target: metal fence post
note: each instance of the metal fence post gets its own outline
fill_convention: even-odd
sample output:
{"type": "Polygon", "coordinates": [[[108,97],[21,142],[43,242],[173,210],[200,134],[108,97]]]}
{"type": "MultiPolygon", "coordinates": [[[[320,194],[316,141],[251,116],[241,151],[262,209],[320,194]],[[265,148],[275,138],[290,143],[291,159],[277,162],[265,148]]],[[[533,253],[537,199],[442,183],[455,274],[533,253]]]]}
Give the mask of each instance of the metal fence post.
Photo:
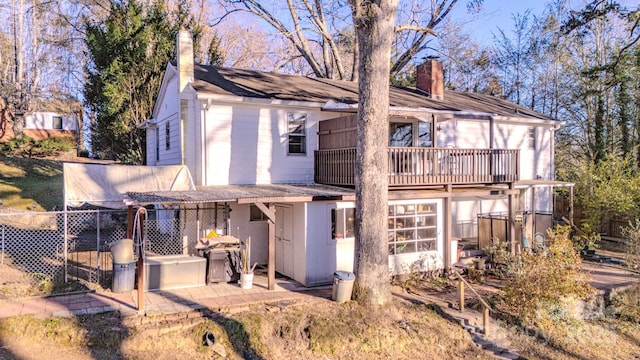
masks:
{"type": "Polygon", "coordinates": [[[65,208],[64,211],[64,282],[67,283],[68,281],[68,209],[65,208]]]}
{"type": "Polygon", "coordinates": [[[101,232],[100,215],[100,211],[99,209],[96,213],[96,228],[97,226],[96,235],[96,248],[97,252],[96,277],[96,282],[99,284],[101,281],[101,250],[100,246],[101,242],[101,232]]]}
{"type": "Polygon", "coordinates": [[[4,266],[4,262],[5,244],[5,227],[3,224],[2,229],[2,235],[1,250],[0,257],[1,255],[0,261],[0,265],[4,266]]]}

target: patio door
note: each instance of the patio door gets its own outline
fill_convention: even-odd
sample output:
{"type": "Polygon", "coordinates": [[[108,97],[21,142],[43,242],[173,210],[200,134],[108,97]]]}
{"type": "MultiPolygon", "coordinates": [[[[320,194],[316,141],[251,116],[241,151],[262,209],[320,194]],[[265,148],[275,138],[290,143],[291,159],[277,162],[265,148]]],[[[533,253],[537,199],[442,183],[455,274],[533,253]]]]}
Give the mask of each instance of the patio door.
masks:
{"type": "Polygon", "coordinates": [[[291,206],[281,205],[276,205],[275,240],[276,244],[275,258],[276,262],[275,266],[275,270],[281,274],[293,278],[294,273],[293,258],[293,210],[291,206]]]}

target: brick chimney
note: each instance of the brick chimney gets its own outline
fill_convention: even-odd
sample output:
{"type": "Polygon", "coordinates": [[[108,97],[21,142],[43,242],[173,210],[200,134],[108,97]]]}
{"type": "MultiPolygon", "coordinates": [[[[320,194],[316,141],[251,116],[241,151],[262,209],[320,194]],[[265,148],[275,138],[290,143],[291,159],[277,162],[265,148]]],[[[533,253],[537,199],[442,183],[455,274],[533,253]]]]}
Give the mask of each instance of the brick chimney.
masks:
{"type": "Polygon", "coordinates": [[[417,66],[417,72],[416,76],[417,88],[427,93],[432,99],[443,100],[444,96],[444,84],[443,67],[441,62],[433,58],[427,58],[425,62],[417,66]]]}
{"type": "Polygon", "coordinates": [[[182,28],[178,31],[177,40],[177,65],[179,73],[179,92],[182,92],[187,84],[193,82],[194,78],[194,60],[193,41],[190,32],[182,28]]]}

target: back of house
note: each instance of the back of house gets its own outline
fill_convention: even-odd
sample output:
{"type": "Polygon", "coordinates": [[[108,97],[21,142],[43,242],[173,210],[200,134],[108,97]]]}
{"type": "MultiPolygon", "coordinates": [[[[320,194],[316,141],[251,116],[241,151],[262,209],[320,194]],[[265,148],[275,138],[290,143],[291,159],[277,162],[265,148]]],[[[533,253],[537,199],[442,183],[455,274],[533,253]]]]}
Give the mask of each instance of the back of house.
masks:
{"type": "MultiPolygon", "coordinates": [[[[191,252],[199,239],[212,231],[252,239],[252,262],[265,263],[273,261],[276,271],[308,286],[330,283],[336,270],[352,271],[354,254],[355,183],[358,89],[357,83],[194,64],[189,33],[181,33],[178,42],[180,58],[168,64],[152,118],[146,122],[148,166],[187,165],[198,189],[207,196],[182,204],[224,216],[209,224],[199,224],[199,232],[187,242],[191,252]],[[275,242],[275,254],[270,258],[269,243],[275,242]]],[[[464,242],[486,245],[489,238],[510,242],[513,249],[529,242],[551,223],[552,188],[567,185],[554,181],[554,134],[562,122],[493,96],[444,90],[442,64],[434,59],[417,66],[417,88],[390,88],[389,134],[380,134],[380,140],[388,145],[388,229],[390,274],[404,273],[414,269],[437,271],[450,268],[457,259],[458,244],[464,242]]]]}

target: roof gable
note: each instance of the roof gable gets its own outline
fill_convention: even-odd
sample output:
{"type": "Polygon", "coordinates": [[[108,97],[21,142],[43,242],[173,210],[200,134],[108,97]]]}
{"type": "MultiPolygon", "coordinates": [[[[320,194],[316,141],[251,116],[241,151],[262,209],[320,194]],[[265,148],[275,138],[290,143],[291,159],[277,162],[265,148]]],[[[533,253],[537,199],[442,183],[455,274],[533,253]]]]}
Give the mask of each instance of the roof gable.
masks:
{"type": "Polygon", "coordinates": [[[169,82],[177,75],[177,71],[170,61],[166,67],[165,72],[163,76],[162,81],[160,88],[158,92],[158,96],[154,104],[152,114],[152,118],[156,119],[161,105],[164,101],[164,97],[166,96],[167,89],[169,82]]]}

